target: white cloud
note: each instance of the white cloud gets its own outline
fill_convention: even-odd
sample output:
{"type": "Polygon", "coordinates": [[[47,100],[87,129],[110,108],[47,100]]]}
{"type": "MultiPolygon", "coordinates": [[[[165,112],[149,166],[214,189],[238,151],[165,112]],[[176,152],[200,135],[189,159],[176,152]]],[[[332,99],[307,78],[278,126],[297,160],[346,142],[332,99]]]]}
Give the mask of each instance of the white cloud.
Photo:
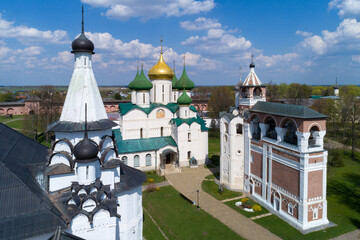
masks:
{"type": "Polygon", "coordinates": [[[180,22],[180,26],[185,29],[191,31],[191,30],[195,30],[195,31],[208,29],[213,28],[221,28],[221,24],[219,23],[217,19],[213,19],[201,17],[200,17],[193,21],[186,21],[180,22]]]}
{"type": "Polygon", "coordinates": [[[339,10],[338,12],[339,16],[360,15],[360,0],[333,0],[329,2],[329,9],[335,9],[339,10]]]}
{"type": "Polygon", "coordinates": [[[40,55],[41,51],[41,48],[38,46],[30,46],[32,47],[28,47],[23,49],[19,49],[15,51],[15,54],[18,54],[24,56],[31,56],[40,55]]]}
{"type": "Polygon", "coordinates": [[[207,12],[213,9],[215,6],[214,0],[145,0],[82,0],[82,2],[90,5],[96,7],[101,7],[108,8],[105,14],[107,17],[122,20],[126,20],[133,17],[140,17],[143,22],[149,19],[156,18],[166,15],[167,16],[180,16],[200,13],[201,12],[207,12]]]}
{"type": "Polygon", "coordinates": [[[360,55],[354,55],[351,57],[352,61],[354,61],[358,63],[360,63],[360,55]]]}
{"type": "Polygon", "coordinates": [[[296,35],[299,35],[305,37],[309,37],[313,34],[305,31],[297,30],[296,33],[296,35]]]}
{"type": "Polygon", "coordinates": [[[73,54],[70,53],[70,51],[62,51],[57,54],[57,56],[51,58],[51,61],[55,63],[55,64],[58,63],[69,63],[74,60],[74,58],[73,54]]]}
{"type": "Polygon", "coordinates": [[[262,54],[256,57],[255,60],[259,62],[262,65],[266,67],[271,67],[280,64],[289,63],[299,57],[299,55],[300,54],[292,52],[294,53],[289,53],[281,55],[277,55],[267,56],[262,55],[262,54]]]}
{"type": "Polygon", "coordinates": [[[32,27],[22,26],[15,26],[13,22],[8,21],[2,18],[0,13],[0,38],[15,38],[22,42],[26,42],[31,41],[31,42],[38,41],[55,44],[61,44],[69,42],[67,32],[62,30],[58,30],[52,31],[48,30],[46,31],[42,31],[32,27]]]}
{"type": "Polygon", "coordinates": [[[309,48],[314,52],[320,55],[324,54],[325,53],[327,49],[327,45],[324,41],[323,38],[317,35],[316,35],[309,37],[305,38],[303,42],[300,44],[305,48],[309,48]]]}

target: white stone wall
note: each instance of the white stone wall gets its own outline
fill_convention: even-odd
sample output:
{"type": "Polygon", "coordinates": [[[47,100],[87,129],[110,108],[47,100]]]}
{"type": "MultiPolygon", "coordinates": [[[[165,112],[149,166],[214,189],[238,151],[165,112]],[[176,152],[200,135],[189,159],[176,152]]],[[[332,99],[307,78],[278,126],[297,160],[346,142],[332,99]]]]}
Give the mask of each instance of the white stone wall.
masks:
{"type": "Polygon", "coordinates": [[[152,83],[153,83],[153,87],[150,91],[150,98],[152,103],[158,103],[165,104],[165,105],[170,102],[171,102],[172,90],[172,81],[170,80],[153,80],[152,83]]]}
{"type": "Polygon", "coordinates": [[[148,91],[137,91],[136,94],[136,104],[140,106],[141,107],[146,108],[150,106],[150,92],[148,91]]]}

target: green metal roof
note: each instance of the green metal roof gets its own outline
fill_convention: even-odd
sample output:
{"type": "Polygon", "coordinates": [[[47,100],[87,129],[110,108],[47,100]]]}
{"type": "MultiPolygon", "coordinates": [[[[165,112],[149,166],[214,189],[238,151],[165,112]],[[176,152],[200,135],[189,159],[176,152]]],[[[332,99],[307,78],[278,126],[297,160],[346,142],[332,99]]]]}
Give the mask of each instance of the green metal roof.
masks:
{"type": "Polygon", "coordinates": [[[297,118],[306,119],[323,118],[327,118],[328,116],[319,113],[314,110],[309,108],[305,106],[299,105],[287,104],[268,102],[257,102],[250,110],[250,112],[256,112],[276,115],[283,116],[293,117],[297,118]]]}
{"type": "Polygon", "coordinates": [[[129,84],[129,88],[132,90],[150,90],[153,86],[153,85],[146,77],[144,73],[143,68],[142,68],[140,73],[139,75],[137,74],[133,81],[129,84]]]}
{"type": "Polygon", "coordinates": [[[194,107],[193,105],[188,108],[194,112],[197,112],[196,107],[195,109],[195,105],[194,107]]]}
{"type": "Polygon", "coordinates": [[[169,103],[166,105],[154,103],[151,103],[149,107],[147,108],[143,108],[135,104],[129,103],[120,103],[119,106],[119,110],[122,115],[123,115],[127,114],[130,110],[134,109],[138,109],[141,110],[147,114],[148,114],[154,109],[159,107],[163,107],[167,108],[173,113],[174,113],[178,110],[179,106],[178,104],[174,103],[169,103]]]}
{"type": "Polygon", "coordinates": [[[176,83],[178,80],[175,73],[175,69],[174,72],[174,76],[172,80],[172,88],[175,89],[176,87],[175,88],[176,83]]]}
{"type": "Polygon", "coordinates": [[[191,81],[187,75],[185,68],[185,64],[184,66],[182,76],[180,78],[176,83],[175,85],[176,89],[181,90],[185,89],[186,90],[190,90],[194,88],[195,86],[193,82],[191,81]]]}
{"type": "Polygon", "coordinates": [[[115,136],[115,140],[117,144],[119,154],[150,151],[154,151],[169,145],[169,146],[178,147],[174,139],[170,136],[166,137],[146,138],[139,139],[123,140],[118,137],[122,134],[115,134],[116,131],[120,132],[119,128],[114,130],[113,131],[115,136]]]}
{"type": "Polygon", "coordinates": [[[179,98],[177,99],[177,103],[181,105],[190,105],[192,102],[192,100],[188,95],[184,89],[183,92],[179,98]]]}
{"type": "Polygon", "coordinates": [[[198,116],[198,117],[194,118],[196,117],[186,119],[178,118],[173,118],[171,121],[171,123],[175,123],[178,127],[179,126],[185,123],[189,125],[189,126],[193,123],[195,122],[201,125],[201,131],[206,131],[209,129],[206,127],[206,123],[205,120],[204,120],[198,116]]]}
{"type": "Polygon", "coordinates": [[[133,81],[130,82],[128,86],[130,90],[131,89],[132,91],[134,83],[138,78],[139,76],[139,69],[137,69],[137,71],[136,75],[133,80],[133,81]]]}

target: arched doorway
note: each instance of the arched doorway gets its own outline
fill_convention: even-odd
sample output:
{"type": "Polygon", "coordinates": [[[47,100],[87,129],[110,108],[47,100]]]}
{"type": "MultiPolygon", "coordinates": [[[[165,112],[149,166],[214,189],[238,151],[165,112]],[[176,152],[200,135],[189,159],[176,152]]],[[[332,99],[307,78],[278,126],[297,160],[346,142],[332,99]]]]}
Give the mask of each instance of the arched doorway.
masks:
{"type": "Polygon", "coordinates": [[[160,154],[161,160],[161,161],[160,165],[162,169],[174,167],[174,166],[176,167],[178,166],[177,153],[172,149],[166,149],[160,154]]]}

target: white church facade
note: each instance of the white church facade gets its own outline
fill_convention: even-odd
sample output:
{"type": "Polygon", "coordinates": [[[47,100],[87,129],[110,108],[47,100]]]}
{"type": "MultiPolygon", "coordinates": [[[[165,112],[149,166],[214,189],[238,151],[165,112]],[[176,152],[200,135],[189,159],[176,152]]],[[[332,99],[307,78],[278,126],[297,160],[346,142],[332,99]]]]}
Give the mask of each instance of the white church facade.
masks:
{"type": "Polygon", "coordinates": [[[128,165],[145,171],[152,170],[156,170],[161,174],[165,174],[166,170],[171,171],[180,171],[181,167],[190,166],[195,167],[206,162],[208,158],[208,131],[205,121],[197,115],[196,107],[190,106],[192,100],[190,96],[190,90],[194,88],[194,84],[187,75],[185,68],[185,62],[182,75],[178,81],[173,70],[164,62],[162,50],[161,49],[160,57],[156,65],[151,68],[148,73],[150,80],[148,80],[142,66],[139,74],[139,69],[134,79],[128,86],[132,90],[131,97],[131,103],[120,103],[119,108],[120,115],[118,129],[114,130],[115,138],[119,151],[119,156],[124,163],[128,165]]]}
{"type": "Polygon", "coordinates": [[[94,44],[84,35],[84,28],[82,24],[82,34],[72,42],[72,52],[75,56],[75,62],[74,69],[61,115],[60,120],[49,126],[49,131],[55,132],[55,141],[52,146],[49,162],[45,172],[48,180],[48,196],[59,211],[69,227],[64,231],[85,239],[131,239],[142,240],[143,227],[142,192],[142,183],[147,179],[143,172],[127,166],[119,160],[118,149],[113,137],[113,128],[117,125],[108,119],[92,68],[92,59],[94,44]]]}
{"type": "Polygon", "coordinates": [[[245,81],[236,85],[236,94],[235,107],[228,112],[221,113],[220,127],[221,145],[220,168],[220,183],[231,189],[238,190],[250,193],[257,201],[294,226],[303,231],[311,231],[323,227],[330,226],[327,217],[327,202],[326,198],[327,152],[323,147],[327,116],[321,114],[305,106],[266,102],[266,88],[261,83],[254,70],[256,64],[250,63],[250,72],[245,81]]]}

